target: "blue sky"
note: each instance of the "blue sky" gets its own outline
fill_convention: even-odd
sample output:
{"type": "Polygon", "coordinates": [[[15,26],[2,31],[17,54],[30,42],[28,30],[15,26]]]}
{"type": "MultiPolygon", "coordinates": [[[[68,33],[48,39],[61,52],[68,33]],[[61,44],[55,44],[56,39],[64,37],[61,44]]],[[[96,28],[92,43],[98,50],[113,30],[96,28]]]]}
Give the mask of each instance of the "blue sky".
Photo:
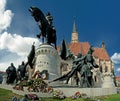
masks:
{"type": "Polygon", "coordinates": [[[5,67],[17,58],[20,60],[16,63],[18,63],[27,56],[27,53],[30,49],[30,47],[33,42],[33,39],[37,43],[39,42],[38,41],[35,35],[39,33],[39,28],[34,20],[31,16],[28,10],[30,6],[36,6],[40,8],[43,12],[45,14],[49,11],[53,17],[54,18],[53,23],[56,29],[57,33],[57,42],[58,46],[60,44],[62,39],[65,38],[69,44],[70,40],[71,42],[71,36],[73,25],[74,17],[76,17],[76,20],[77,30],[79,34],[79,41],[84,42],[88,42],[95,47],[101,47],[101,44],[104,40],[108,53],[114,62],[115,64],[116,75],[120,75],[120,49],[119,45],[120,35],[120,5],[119,7],[120,1],[118,0],[66,0],[15,0],[1,0],[0,5],[4,5],[4,11],[1,7],[0,10],[1,10],[0,14],[4,15],[5,20],[7,17],[7,21],[1,22],[4,18],[0,17],[0,38],[2,38],[2,40],[0,44],[0,66],[5,66],[5,67]],[[8,10],[10,11],[5,16],[5,14],[8,10]],[[22,45],[20,44],[20,40],[22,41],[22,45]],[[6,26],[3,28],[2,24],[6,26]],[[29,47],[26,48],[25,45],[29,47]],[[3,2],[6,1],[6,4],[3,2]],[[13,44],[16,43],[16,45],[13,44]],[[24,51],[27,50],[27,52],[24,51]]]}

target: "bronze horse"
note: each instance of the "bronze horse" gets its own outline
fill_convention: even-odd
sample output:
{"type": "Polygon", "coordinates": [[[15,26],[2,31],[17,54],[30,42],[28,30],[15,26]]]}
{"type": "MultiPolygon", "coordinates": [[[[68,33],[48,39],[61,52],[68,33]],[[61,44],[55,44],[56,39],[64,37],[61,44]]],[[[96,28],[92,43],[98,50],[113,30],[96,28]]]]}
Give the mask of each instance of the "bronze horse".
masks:
{"type": "Polygon", "coordinates": [[[29,11],[30,11],[32,16],[33,16],[35,20],[38,24],[39,28],[41,31],[42,32],[38,35],[37,36],[39,39],[42,35],[43,39],[42,41],[44,42],[44,38],[46,38],[48,44],[49,44],[53,43],[56,49],[56,31],[52,25],[50,25],[48,21],[40,9],[36,7],[30,7],[29,11]]]}

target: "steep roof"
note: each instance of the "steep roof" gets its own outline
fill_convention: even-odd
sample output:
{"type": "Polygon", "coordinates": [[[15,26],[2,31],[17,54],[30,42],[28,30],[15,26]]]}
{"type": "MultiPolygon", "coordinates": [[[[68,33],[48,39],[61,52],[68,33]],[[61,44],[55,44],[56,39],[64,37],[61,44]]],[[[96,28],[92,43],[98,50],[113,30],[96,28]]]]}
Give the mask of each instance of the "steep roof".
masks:
{"type": "MultiPolygon", "coordinates": [[[[90,44],[87,42],[78,42],[76,43],[69,43],[68,45],[70,50],[74,55],[78,55],[78,53],[83,53],[81,54],[86,55],[90,47],[90,44]]],[[[110,60],[110,58],[105,48],[101,47],[102,48],[98,48],[94,47],[94,51],[95,50],[93,54],[93,56],[100,59],[101,60],[110,60]]],[[[57,50],[60,51],[60,47],[58,47],[57,50]]]]}
{"type": "Polygon", "coordinates": [[[99,58],[101,60],[110,60],[110,58],[105,48],[94,48],[95,50],[93,54],[93,56],[99,58]]]}
{"type": "Polygon", "coordinates": [[[78,55],[78,53],[82,53],[83,55],[87,54],[88,50],[89,50],[90,46],[88,42],[78,42],[76,43],[71,43],[69,44],[69,48],[71,51],[71,53],[72,51],[74,55],[78,55]]]}
{"type": "Polygon", "coordinates": [[[116,76],[115,78],[117,79],[115,80],[120,82],[120,76],[116,76]]]}

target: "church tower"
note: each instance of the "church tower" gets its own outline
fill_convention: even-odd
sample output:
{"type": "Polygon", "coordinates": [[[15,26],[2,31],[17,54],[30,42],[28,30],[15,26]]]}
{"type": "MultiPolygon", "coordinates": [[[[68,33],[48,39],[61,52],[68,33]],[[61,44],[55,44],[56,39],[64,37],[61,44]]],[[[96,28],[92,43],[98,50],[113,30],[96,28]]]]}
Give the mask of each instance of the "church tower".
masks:
{"type": "Polygon", "coordinates": [[[76,27],[76,22],[74,17],[74,19],[73,30],[71,38],[71,43],[77,43],[78,41],[78,33],[76,27]]]}

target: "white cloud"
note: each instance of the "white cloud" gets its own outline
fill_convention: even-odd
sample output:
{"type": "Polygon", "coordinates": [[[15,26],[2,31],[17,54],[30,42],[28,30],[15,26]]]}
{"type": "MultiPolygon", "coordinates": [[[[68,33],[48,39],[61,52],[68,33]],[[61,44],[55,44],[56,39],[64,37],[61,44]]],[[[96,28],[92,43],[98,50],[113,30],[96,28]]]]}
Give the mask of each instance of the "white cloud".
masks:
{"type": "Polygon", "coordinates": [[[4,33],[0,35],[0,49],[6,49],[11,52],[14,53],[15,53],[20,56],[26,56],[27,53],[28,55],[28,53],[31,48],[31,46],[33,43],[34,41],[38,46],[39,42],[38,39],[29,37],[23,37],[19,35],[15,34],[12,34],[5,32],[4,33]]]}
{"type": "Polygon", "coordinates": [[[6,0],[0,0],[0,11],[3,12],[4,12],[6,4],[6,0]]]}
{"type": "Polygon", "coordinates": [[[111,56],[111,60],[116,64],[120,64],[120,53],[115,53],[111,56]]]}
{"type": "Polygon", "coordinates": [[[19,64],[20,65],[22,61],[27,61],[27,57],[31,49],[31,47],[33,43],[34,42],[35,42],[35,46],[38,46],[40,44],[38,39],[29,37],[22,37],[21,35],[6,33],[8,32],[4,32],[4,33],[0,35],[0,50],[4,50],[5,49],[9,51],[11,53],[15,53],[16,55],[17,56],[13,55],[10,55],[11,58],[6,57],[8,56],[2,57],[0,58],[4,58],[5,61],[1,62],[0,63],[0,70],[5,71],[6,69],[10,64],[12,62],[14,63],[17,68],[19,64]]]}
{"type": "Polygon", "coordinates": [[[119,72],[120,72],[120,68],[117,68],[116,71],[119,72]]]}
{"type": "Polygon", "coordinates": [[[7,60],[1,63],[0,64],[0,71],[6,71],[7,67],[10,66],[11,63],[14,63],[14,65],[17,69],[18,65],[20,65],[22,61],[26,61],[25,62],[27,61],[27,57],[23,56],[20,56],[16,58],[15,56],[13,60],[13,57],[12,60],[9,60],[5,59],[7,60]]]}
{"type": "Polygon", "coordinates": [[[7,10],[5,9],[7,1],[8,0],[0,0],[0,51],[5,51],[3,50],[9,51],[9,55],[8,53],[7,56],[5,56],[3,55],[0,60],[0,70],[1,70],[5,71],[6,69],[10,64],[12,62],[16,65],[14,66],[18,66],[22,61],[26,61],[27,59],[27,57],[31,49],[31,47],[34,41],[36,46],[39,44],[40,44],[38,39],[29,37],[24,37],[18,34],[12,34],[7,32],[7,28],[10,27],[10,24],[12,20],[13,14],[11,10],[7,10]]]}
{"type": "Polygon", "coordinates": [[[6,0],[0,0],[0,33],[4,30],[6,30],[10,25],[13,15],[12,11],[10,10],[5,10],[6,2],[6,0]]]}

